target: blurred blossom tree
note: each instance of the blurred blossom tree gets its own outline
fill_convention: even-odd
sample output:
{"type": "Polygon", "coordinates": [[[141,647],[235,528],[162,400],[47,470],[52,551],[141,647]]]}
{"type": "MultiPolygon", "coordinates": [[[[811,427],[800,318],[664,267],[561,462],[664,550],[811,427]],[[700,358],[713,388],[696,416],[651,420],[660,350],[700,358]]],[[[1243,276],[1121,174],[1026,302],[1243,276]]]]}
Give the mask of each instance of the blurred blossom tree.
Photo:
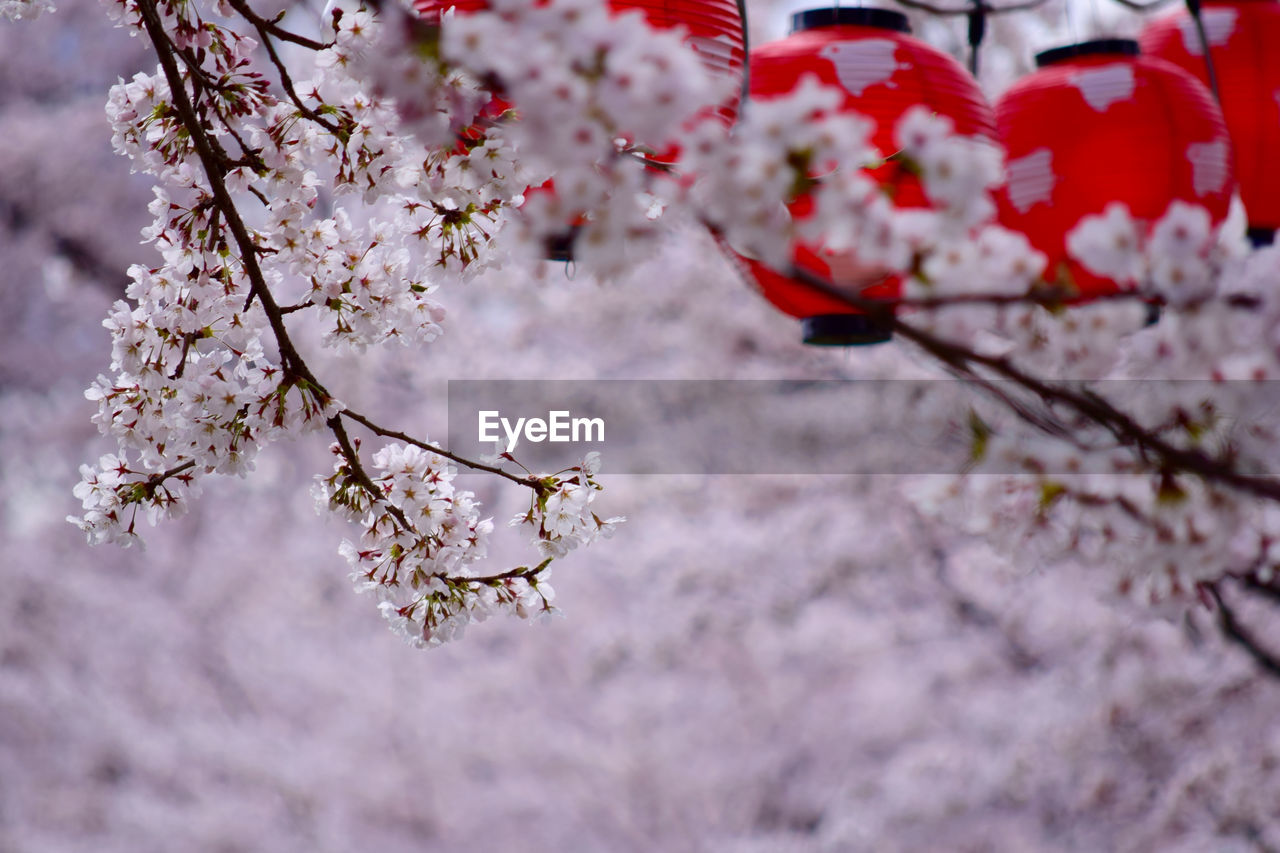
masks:
{"type": "MultiPolygon", "coordinates": [[[[898,209],[862,167],[889,155],[870,146],[868,122],[836,111],[841,94],[813,83],[748,109],[732,129],[708,116],[738,85],[708,70],[676,34],[651,30],[637,14],[612,15],[595,0],[503,3],[429,27],[398,6],[347,12],[339,7],[297,29],[240,1],[129,0],[106,4],[117,23],[151,44],[160,64],[112,87],[107,105],[115,148],[156,181],[145,237],[159,258],[130,268],[125,297],[109,310],[113,364],[86,392],[99,405],[94,421],[119,447],[82,471],[78,524],[92,542],[132,542],[140,512],[152,522],[182,514],[209,474],[247,474],[262,447],[292,434],[326,430],[332,437],[333,471],[316,479],[318,505],[359,527],[360,536],[340,546],[358,588],[373,592],[392,627],[415,645],[434,645],[499,609],[525,615],[552,613],[551,562],[611,532],[621,518],[596,515],[598,456],[555,474],[532,474],[507,455],[471,461],[347,405],[304,354],[323,347],[357,359],[377,345],[430,343],[446,321],[437,291],[502,265],[534,264],[573,221],[575,263],[600,277],[617,276],[657,249],[671,230],[707,228],[720,240],[876,317],[945,372],[992,389],[991,401],[957,413],[940,404],[916,414],[968,430],[970,474],[919,492],[921,506],[1047,559],[1054,550],[1108,566],[1117,588],[1154,602],[1201,600],[1218,608],[1222,629],[1273,671],[1280,666],[1233,617],[1220,592],[1228,578],[1264,595],[1279,596],[1280,482],[1272,475],[1279,436],[1272,424],[1243,415],[1257,385],[1279,371],[1275,251],[1248,251],[1238,218],[1216,231],[1203,210],[1176,202],[1154,229],[1144,230],[1121,205],[1080,222],[1068,246],[1089,269],[1127,285],[1111,298],[1074,306],[1025,238],[991,223],[1003,168],[996,147],[954,134],[948,121],[916,108],[897,127],[898,158],[920,175],[932,209],[898,209]],[[530,495],[511,524],[531,529],[538,556],[515,569],[481,570],[493,529],[472,492],[454,485],[458,466],[508,481],[530,495]],[[794,240],[814,237],[882,272],[904,275],[901,299],[872,301],[790,265],[794,240]],[[1089,379],[1211,379],[1131,400],[1089,379]],[[792,222],[784,205],[800,193],[812,195],[813,215],[792,222]],[[1165,310],[1157,327],[1140,330],[1149,305],[1165,310]],[[390,442],[362,453],[361,433],[390,442]],[[678,151],[675,161],[653,160],[653,151],[678,151]]],[[[49,0],[5,0],[0,13],[20,20],[50,10],[49,0]]],[[[91,251],[73,246],[62,254],[101,265],[91,251]]]]}
{"type": "MultiPolygon", "coordinates": [[[[6,282],[0,315],[0,572],[11,595],[0,597],[0,849],[26,850],[273,849],[1130,850],[1280,850],[1280,737],[1276,737],[1273,620],[1280,527],[1274,424],[1259,385],[1280,370],[1276,291],[1280,251],[1247,249],[1238,217],[1215,234],[1200,211],[1177,205],[1145,236],[1122,208],[1082,222],[1071,242],[1081,260],[1134,286],[1112,298],[1067,307],[1024,238],[989,224],[1000,158],[919,111],[903,121],[901,157],[922,172],[934,209],[898,211],[857,168],[813,183],[810,166],[873,162],[864,123],[829,113],[834,94],[815,86],[749,108],[733,131],[696,117],[728,95],[680,41],[585,0],[504,3],[432,31],[387,2],[378,13],[158,0],[107,1],[103,7],[134,39],[110,40],[97,6],[65,2],[52,61],[10,29],[0,50],[0,221],[6,282]],[[430,418],[432,381],[466,370],[482,376],[962,377],[991,393],[957,411],[940,395],[902,414],[965,436],[964,475],[930,477],[623,481],[608,494],[638,516],[571,590],[595,614],[518,643],[500,626],[425,661],[365,635],[325,575],[273,570],[323,561],[335,549],[309,534],[295,497],[313,479],[316,503],[359,531],[338,549],[391,626],[414,645],[437,645],[492,612],[551,613],[550,563],[613,530],[619,519],[596,514],[599,458],[550,476],[532,476],[510,459],[462,460],[415,431],[430,418]],[[726,269],[706,231],[788,273],[793,240],[813,236],[906,275],[900,299],[873,302],[808,275],[810,283],[892,324],[898,341],[844,362],[778,342],[750,299],[728,305],[712,284],[726,269]],[[173,519],[151,535],[157,571],[103,549],[89,562],[59,535],[66,459],[92,445],[72,395],[57,393],[60,376],[105,372],[84,316],[106,312],[113,364],[89,389],[110,453],[81,471],[79,525],[93,542],[135,542],[138,516],[173,519]],[[114,145],[155,182],[144,251],[131,248],[150,192],[118,161],[82,153],[101,117],[100,75],[124,78],[108,96],[114,145]],[[538,281],[545,244],[577,219],[576,267],[625,284],[584,295],[583,283],[538,281]],[[532,534],[533,558],[495,536],[480,499],[532,534]],[[316,447],[258,449],[298,434],[324,436],[334,464],[313,478],[316,447]],[[814,194],[814,217],[792,224],[782,204],[801,188],[814,194]],[[1253,660],[1206,640],[1209,619],[1253,660]],[[383,345],[433,342],[414,360],[383,345]],[[1163,306],[1160,323],[1143,328],[1147,304],[1163,306]],[[674,165],[646,159],[679,146],[674,165]],[[494,109],[495,89],[518,110],[494,109]],[[554,177],[556,192],[524,192],[554,177]],[[1126,384],[1124,378],[1204,381],[1126,384]]],[[[1000,44],[1023,48],[1046,18],[999,18],[984,65],[993,80],[1017,67],[1000,44]]],[[[25,19],[50,10],[49,0],[0,0],[0,15],[25,19]]]]}

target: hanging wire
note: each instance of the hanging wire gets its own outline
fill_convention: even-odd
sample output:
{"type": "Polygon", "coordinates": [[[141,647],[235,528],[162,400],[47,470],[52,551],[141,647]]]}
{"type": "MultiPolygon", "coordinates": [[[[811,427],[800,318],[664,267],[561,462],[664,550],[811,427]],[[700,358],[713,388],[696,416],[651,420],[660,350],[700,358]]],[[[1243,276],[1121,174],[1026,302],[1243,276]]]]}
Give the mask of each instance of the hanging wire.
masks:
{"type": "Polygon", "coordinates": [[[902,6],[942,17],[965,15],[968,19],[969,68],[974,77],[978,76],[980,48],[986,33],[988,16],[1033,9],[1045,4],[1049,0],[1025,0],[998,6],[989,5],[985,0],[973,0],[971,5],[960,7],[941,6],[922,0],[895,0],[902,6]]]}
{"type": "MultiPolygon", "coordinates": [[[[1192,19],[1205,63],[1207,81],[1216,101],[1220,104],[1221,99],[1216,69],[1211,55],[1209,42],[1203,22],[1201,0],[1185,0],[1186,8],[1192,19]]],[[[1144,2],[1137,0],[1115,0],[1126,8],[1145,13],[1165,5],[1171,0],[1148,0],[1144,2]]]]}
{"type": "Polygon", "coordinates": [[[746,0],[737,0],[737,6],[741,22],[743,54],[743,64],[739,110],[745,110],[749,98],[750,80],[749,62],[750,56],[746,0]]]}
{"type": "Polygon", "coordinates": [[[1209,87],[1216,101],[1221,105],[1221,98],[1215,66],[1211,54],[1210,47],[1202,17],[1200,0],[1185,0],[1186,7],[1193,20],[1203,54],[1209,87]]]}
{"type": "Polygon", "coordinates": [[[977,79],[979,73],[979,60],[980,48],[986,32],[986,23],[987,7],[984,0],[975,0],[974,4],[968,14],[968,28],[967,32],[970,51],[969,60],[970,73],[977,79]]]}

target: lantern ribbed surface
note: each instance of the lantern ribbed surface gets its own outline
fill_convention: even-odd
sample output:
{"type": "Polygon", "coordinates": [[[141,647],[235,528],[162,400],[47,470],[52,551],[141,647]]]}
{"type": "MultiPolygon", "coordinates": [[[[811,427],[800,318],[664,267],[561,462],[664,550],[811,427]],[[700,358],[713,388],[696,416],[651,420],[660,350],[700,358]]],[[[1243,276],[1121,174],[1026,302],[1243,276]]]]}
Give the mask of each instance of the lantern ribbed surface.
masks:
{"type": "MultiPolygon", "coordinates": [[[[846,93],[841,109],[875,121],[871,142],[886,156],[898,149],[893,136],[899,119],[913,106],[924,105],[934,113],[951,118],[958,133],[995,139],[994,117],[975,80],[955,59],[906,34],[906,17],[886,9],[838,9],[802,11],[793,18],[798,30],[782,40],[753,48],[750,59],[750,95],[756,101],[790,94],[807,74],[846,93]]],[[[779,311],[804,320],[806,342],[833,345],[872,343],[889,339],[887,329],[839,300],[826,296],[747,257],[738,259],[748,278],[779,311]]],[[[818,245],[796,244],[793,254],[793,264],[868,298],[894,298],[900,293],[900,279],[862,268],[847,252],[833,253],[818,245]]],[[[892,188],[894,203],[900,207],[924,207],[929,205],[919,180],[895,161],[870,172],[882,185],[892,188]]],[[[802,219],[812,211],[812,199],[800,196],[790,207],[793,218],[802,219]]]]}
{"type": "MultiPolygon", "coordinates": [[[[1280,4],[1271,0],[1236,0],[1232,2],[1205,1],[1201,13],[1217,78],[1222,109],[1234,148],[1240,190],[1250,227],[1271,230],[1280,229],[1280,4]]],[[[1150,22],[1139,37],[1144,52],[1177,65],[1207,85],[1208,79],[1202,49],[1192,17],[1185,10],[1150,22]]]]}
{"type": "Polygon", "coordinates": [[[1113,201],[1127,205],[1132,216],[1148,225],[1162,217],[1174,199],[1206,207],[1215,225],[1225,218],[1235,187],[1226,125],[1208,90],[1190,75],[1161,60],[1137,55],[1132,42],[1122,50],[1047,51],[1038,57],[1042,68],[1016,82],[996,104],[997,125],[1006,153],[1007,182],[996,195],[1000,219],[1005,226],[1025,233],[1032,245],[1047,256],[1046,277],[1052,280],[1066,272],[1083,299],[1117,291],[1117,283],[1094,275],[1066,257],[1066,236],[1084,216],[1101,214],[1113,201]]]}

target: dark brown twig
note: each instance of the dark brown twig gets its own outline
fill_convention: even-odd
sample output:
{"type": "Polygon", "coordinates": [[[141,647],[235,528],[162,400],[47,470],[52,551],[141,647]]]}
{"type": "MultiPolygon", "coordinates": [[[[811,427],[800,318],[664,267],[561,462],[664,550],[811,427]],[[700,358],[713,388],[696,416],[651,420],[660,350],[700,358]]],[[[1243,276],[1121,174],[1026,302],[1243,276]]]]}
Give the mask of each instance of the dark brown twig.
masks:
{"type": "Polygon", "coordinates": [[[541,491],[546,488],[536,477],[522,477],[497,467],[464,458],[442,448],[415,438],[405,433],[388,429],[377,424],[370,419],[345,407],[340,414],[365,427],[378,436],[397,440],[415,446],[456,462],[470,469],[494,474],[537,491],[541,491]]]}
{"type": "Polygon", "coordinates": [[[1241,625],[1232,609],[1224,600],[1220,590],[1214,581],[1201,584],[1213,601],[1217,609],[1219,627],[1225,637],[1246,651],[1266,674],[1272,677],[1280,678],[1280,657],[1261,646],[1251,632],[1241,625]]]}
{"type": "Polygon", "coordinates": [[[266,32],[278,39],[296,44],[317,51],[326,49],[329,45],[299,35],[278,26],[278,22],[283,16],[283,12],[274,19],[263,18],[251,9],[244,0],[230,0],[230,5],[261,32],[266,32]]]}
{"type": "Polygon", "coordinates": [[[297,93],[287,67],[278,54],[274,44],[273,37],[301,44],[315,50],[323,50],[328,46],[309,40],[299,41],[297,37],[289,38],[282,34],[287,32],[273,25],[272,22],[259,16],[242,0],[230,0],[231,6],[255,27],[272,63],[277,70],[282,87],[291,101],[302,115],[337,136],[340,128],[305,105],[297,93]]]}
{"type": "MultiPolygon", "coordinates": [[[[206,129],[189,95],[175,55],[177,51],[165,31],[154,0],[137,0],[146,33],[156,48],[160,63],[170,87],[173,106],[186,129],[206,174],[215,207],[220,213],[236,244],[244,272],[250,283],[250,301],[256,297],[262,306],[276,340],[285,374],[321,401],[331,400],[332,396],[313,374],[293,343],[284,322],[285,310],[275,301],[258,262],[261,251],[239,213],[225,183],[229,160],[206,129]]],[[[388,430],[355,413],[345,411],[327,420],[354,480],[371,498],[384,506],[388,514],[407,532],[416,533],[416,529],[399,509],[385,501],[385,497],[364,468],[340,418],[345,415],[379,435],[396,438],[419,446],[474,469],[494,473],[540,492],[546,487],[534,478],[522,478],[495,467],[472,461],[417,440],[403,433],[388,430]]],[[[544,564],[533,571],[523,568],[489,578],[455,578],[438,575],[448,581],[461,583],[484,582],[519,576],[534,576],[545,568],[544,564]]],[[[195,465],[190,462],[153,476],[147,483],[148,489],[154,489],[167,478],[195,465]]],[[[233,6],[243,7],[241,0],[233,0],[233,6]]]]}

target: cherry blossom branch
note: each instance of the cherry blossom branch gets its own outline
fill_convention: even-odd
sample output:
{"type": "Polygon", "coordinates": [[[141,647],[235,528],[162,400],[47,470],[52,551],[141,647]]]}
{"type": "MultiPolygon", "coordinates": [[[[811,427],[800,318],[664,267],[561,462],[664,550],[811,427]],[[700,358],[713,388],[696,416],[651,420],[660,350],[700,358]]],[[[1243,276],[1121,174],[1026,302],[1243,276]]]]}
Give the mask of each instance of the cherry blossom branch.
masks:
{"type": "Polygon", "coordinates": [[[305,379],[326,399],[330,396],[310,372],[292,343],[279,308],[270,292],[257,259],[260,250],[242,219],[225,183],[225,157],[205,129],[186,91],[185,84],[175,60],[172,46],[156,8],[156,0],[136,0],[144,25],[156,50],[173,98],[174,106],[187,130],[205,171],[214,200],[235,240],[240,253],[240,258],[251,285],[251,298],[256,296],[262,304],[276,338],[285,367],[305,379]]]}
{"type": "Polygon", "coordinates": [[[379,425],[366,416],[344,407],[340,414],[360,424],[375,434],[381,437],[394,439],[444,457],[474,470],[494,474],[539,492],[546,491],[547,485],[534,476],[522,477],[495,466],[468,459],[425,441],[413,437],[405,433],[385,428],[379,425]]]}
{"type": "MultiPolygon", "coordinates": [[[[246,165],[256,170],[265,169],[260,153],[246,142],[225,115],[215,97],[207,101],[214,114],[225,129],[238,145],[243,156],[235,161],[229,156],[216,140],[211,140],[223,163],[228,166],[246,165]]],[[[200,85],[215,91],[223,91],[227,85],[211,78],[201,66],[197,58],[190,49],[178,49],[173,45],[174,53],[181,58],[193,80],[193,90],[198,99],[200,85]]]]}
{"type": "MultiPolygon", "coordinates": [[[[1073,444],[1084,449],[1083,443],[1074,437],[1073,433],[1061,424],[1050,420],[1041,413],[1033,411],[1022,401],[1017,399],[989,380],[971,373],[964,373],[964,378],[978,385],[1014,412],[1021,419],[1046,433],[1073,444]]],[[[985,424],[973,424],[974,428],[985,428],[985,424]]]]}
{"type": "Polygon", "coordinates": [[[1083,506],[1096,507],[1112,506],[1117,508],[1125,515],[1137,523],[1151,530],[1158,536],[1167,541],[1173,539],[1173,533],[1167,525],[1139,509],[1130,499],[1122,495],[1116,496],[1103,496],[1060,485],[1056,494],[1075,501],[1083,506]]]}
{"type": "MultiPolygon", "coordinates": [[[[286,372],[294,378],[302,380],[320,402],[331,400],[332,396],[310,369],[292,342],[284,320],[284,311],[274,299],[257,260],[260,251],[225,185],[226,158],[204,127],[189,97],[174,55],[173,45],[166,34],[156,9],[156,0],[138,0],[138,5],[149,36],[154,44],[171,91],[175,108],[188,131],[205,171],[214,200],[235,240],[251,287],[250,297],[259,299],[274,334],[286,372]]],[[[470,460],[399,432],[387,429],[354,412],[344,410],[343,414],[381,436],[397,439],[445,457],[473,469],[495,474],[540,492],[547,490],[545,484],[533,477],[520,477],[497,467],[470,460]]],[[[340,419],[335,416],[327,421],[352,467],[362,472],[357,454],[346,437],[340,419]]],[[[399,520],[412,530],[402,515],[399,520]]],[[[365,480],[368,485],[373,485],[366,472],[365,480]]]]}
{"type": "Polygon", "coordinates": [[[1274,603],[1280,604],[1280,590],[1273,583],[1267,583],[1260,579],[1256,571],[1237,578],[1247,589],[1261,597],[1267,598],[1274,603]]]}
{"type": "MultiPolygon", "coordinates": [[[[865,298],[864,303],[886,309],[903,308],[926,309],[940,309],[952,306],[975,305],[999,306],[1033,305],[1049,308],[1069,307],[1075,295],[1056,287],[1035,288],[1024,294],[961,293],[940,297],[865,298]]],[[[1214,305],[1222,305],[1236,310],[1253,311],[1261,307],[1263,301],[1255,295],[1234,293],[1221,296],[1216,295],[1179,303],[1180,308],[1191,309],[1214,305]]],[[[1163,295],[1137,290],[1125,290],[1089,296],[1090,303],[1117,302],[1141,302],[1152,306],[1167,307],[1170,303],[1163,295]]]]}
{"type": "Polygon", "coordinates": [[[412,532],[416,529],[399,508],[385,501],[385,496],[369,476],[360,459],[358,451],[353,444],[339,416],[334,415],[325,422],[334,434],[341,452],[347,463],[349,472],[359,486],[369,495],[370,499],[384,506],[388,514],[392,516],[403,531],[412,532]]]}
{"type": "Polygon", "coordinates": [[[460,577],[455,579],[461,583],[477,583],[483,585],[492,585],[510,579],[524,579],[535,578],[544,572],[554,560],[548,558],[532,568],[523,566],[495,575],[472,577],[460,577]]]}
{"type": "MultiPolygon", "coordinates": [[[[400,508],[388,501],[384,493],[371,478],[361,462],[358,451],[351,440],[339,415],[335,415],[326,422],[336,438],[340,451],[347,463],[347,471],[359,487],[393,519],[402,531],[420,541],[425,538],[400,508]]],[[[468,588],[473,584],[488,586],[512,579],[534,580],[554,561],[549,556],[532,569],[524,565],[495,575],[481,576],[452,575],[444,571],[429,574],[449,586],[468,588]]],[[[430,446],[406,436],[405,441],[430,450],[430,446]]],[[[452,454],[437,449],[432,451],[457,460],[452,454]]],[[[497,469],[490,469],[513,480],[507,473],[497,469]]],[[[535,482],[534,488],[546,490],[545,485],[535,482]]],[[[345,411],[341,414],[352,415],[345,411]]]]}
{"type": "Polygon", "coordinates": [[[1219,627],[1225,637],[1246,651],[1266,674],[1275,678],[1280,678],[1280,657],[1262,646],[1248,629],[1241,624],[1233,610],[1225,601],[1216,582],[1204,582],[1202,587],[1212,599],[1217,609],[1219,627]]]}
{"type": "Polygon", "coordinates": [[[821,277],[795,266],[786,273],[818,292],[865,312],[946,365],[968,376],[980,376],[975,368],[983,368],[1029,391],[1048,404],[1061,404],[1112,434],[1122,446],[1131,447],[1143,458],[1154,457],[1161,469],[1188,472],[1254,496],[1280,502],[1280,480],[1241,473],[1230,464],[1196,449],[1178,448],[1139,424],[1128,415],[1089,390],[1078,390],[1037,378],[1018,367],[1008,357],[986,355],[960,344],[946,340],[901,320],[889,307],[848,293],[821,277]]]}
{"type": "Polygon", "coordinates": [[[278,54],[273,41],[273,36],[302,45],[316,51],[322,50],[329,46],[307,39],[303,39],[277,27],[270,21],[258,15],[242,0],[231,0],[230,4],[237,12],[254,26],[262,40],[263,45],[280,78],[281,85],[289,98],[302,115],[337,136],[339,128],[304,104],[298,95],[287,67],[278,54]]]}
{"type": "Polygon", "coordinates": [[[162,484],[171,477],[177,476],[195,467],[196,461],[192,460],[172,467],[164,471],[150,475],[146,481],[141,486],[149,493],[162,484]]]}
{"type": "Polygon", "coordinates": [[[285,12],[281,12],[273,19],[266,19],[256,13],[242,0],[229,0],[230,6],[262,33],[267,33],[283,41],[290,42],[317,51],[325,49],[328,45],[294,33],[278,26],[279,21],[283,19],[285,12]]]}

